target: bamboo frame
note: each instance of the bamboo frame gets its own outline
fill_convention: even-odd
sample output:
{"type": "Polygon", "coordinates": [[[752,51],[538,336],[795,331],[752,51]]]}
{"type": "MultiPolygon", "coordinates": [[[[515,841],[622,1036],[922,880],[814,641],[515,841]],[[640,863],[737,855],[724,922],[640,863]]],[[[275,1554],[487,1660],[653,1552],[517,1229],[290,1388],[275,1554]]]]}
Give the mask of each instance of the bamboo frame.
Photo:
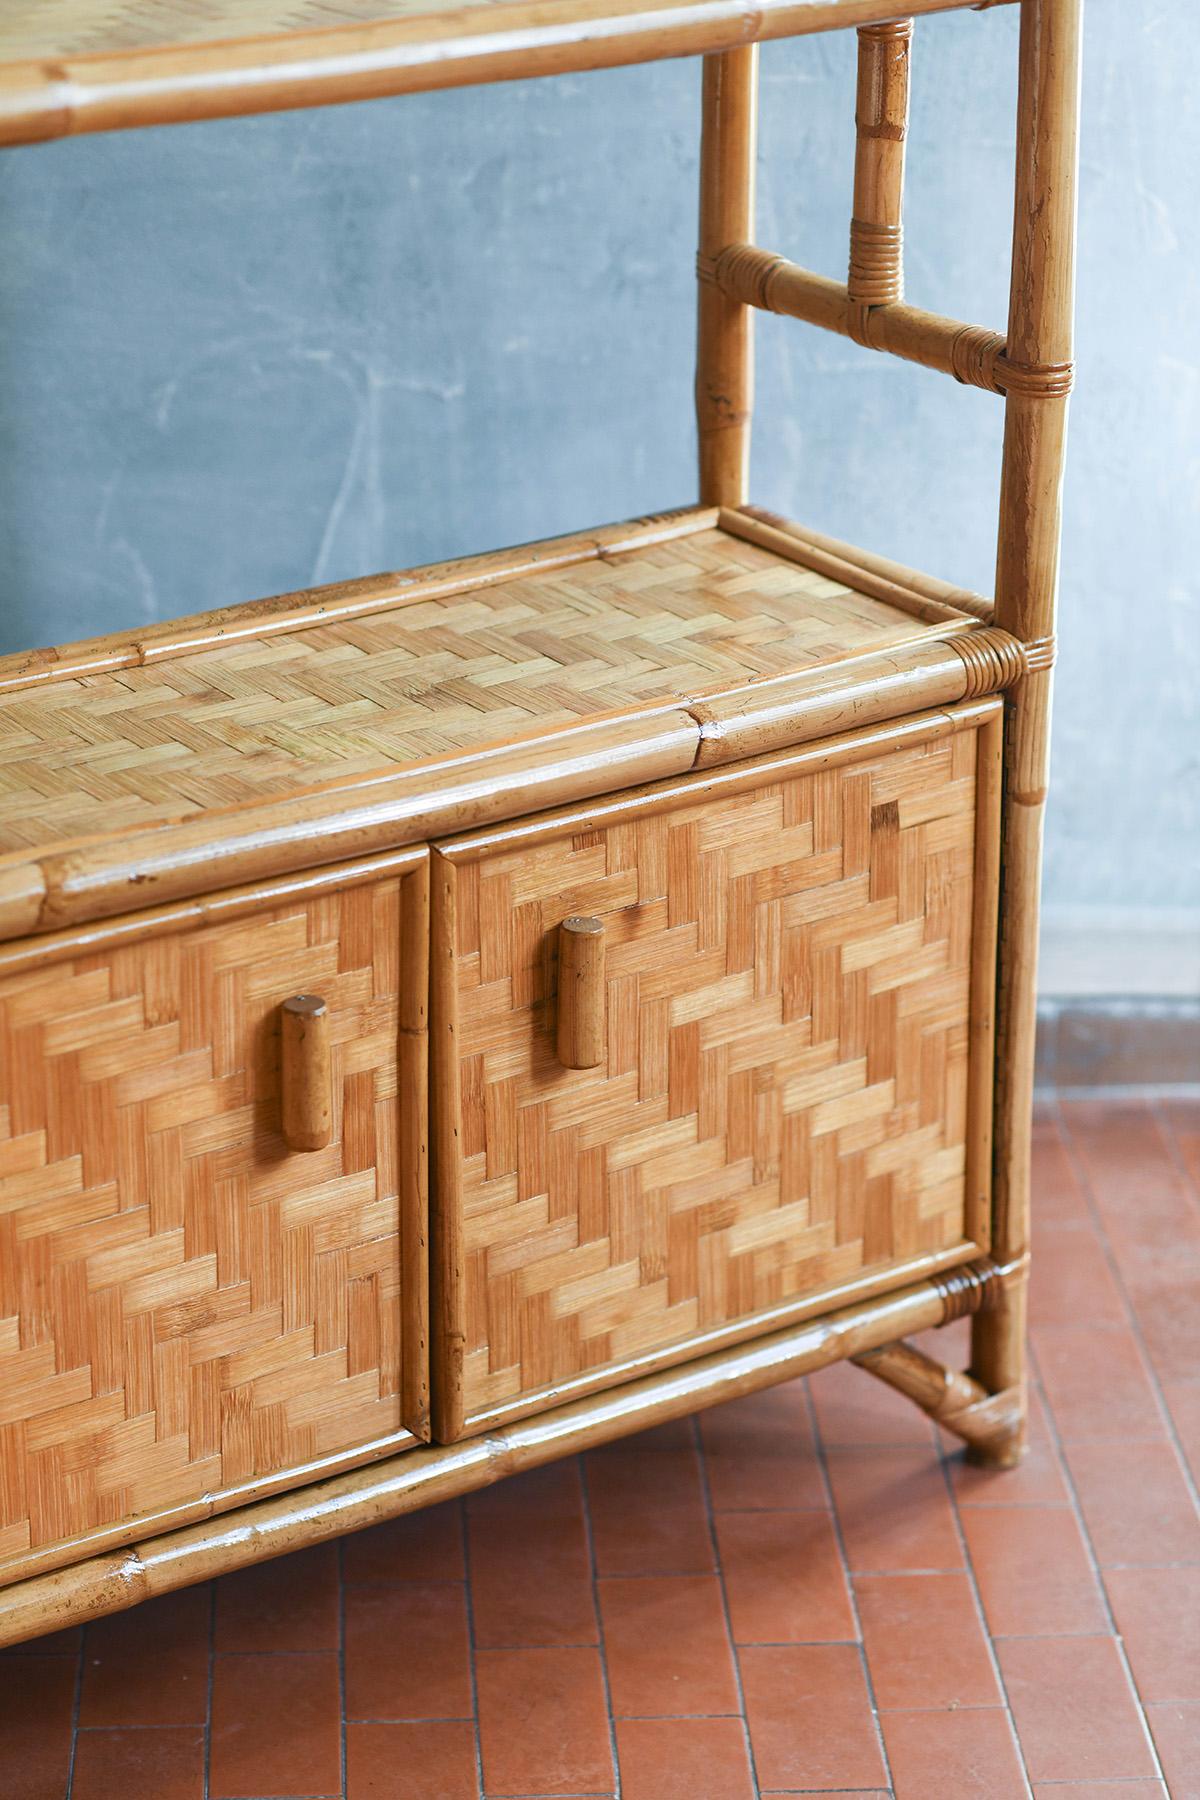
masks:
{"type": "MultiPolygon", "coordinates": [[[[1045,794],[1066,410],[1073,379],[1072,334],[1081,0],[1022,0],[1011,296],[1007,337],[901,303],[900,245],[909,24],[860,30],[855,193],[849,280],[841,285],[740,240],[700,255],[698,279],[744,305],[786,314],[1005,396],[1006,417],[994,620],[1023,646],[1024,669],[1011,694],[1007,753],[1003,759],[1004,821],[999,897],[1000,939],[994,1243],[1005,1258],[1024,1257],[1029,1239],[1029,1142],[1035,1024],[1037,929],[1041,833],[1045,794]]],[[[995,1415],[1008,1421],[971,1441],[972,1456],[988,1466],[1010,1466],[1024,1453],[1025,1278],[1006,1284],[1003,1301],[973,1328],[972,1368],[986,1392],[1018,1397],[995,1415]]],[[[845,564],[833,546],[811,542],[800,553],[831,574],[845,564]]],[[[743,508],[727,528],[746,530],[757,520],[777,543],[780,529],[743,508]]]]}
{"type": "MultiPolygon", "coordinates": [[[[769,0],[751,16],[737,0],[697,10],[682,0],[551,0],[348,23],[329,30],[40,61],[0,61],[0,143],[704,52],[696,392],[702,505],[683,512],[422,571],[378,577],[57,651],[0,660],[0,692],[80,680],[226,643],[372,614],[717,528],[891,607],[908,619],[882,649],[842,655],[804,671],[732,682],[450,754],[129,832],[57,842],[46,854],[0,857],[0,939],[0,976],[24,976],[284,901],[399,873],[402,889],[396,1119],[403,1266],[403,1431],[132,1520],[44,1544],[0,1568],[0,1642],[15,1641],[498,1479],[502,1475],[847,1357],[921,1406],[987,1466],[1008,1467],[1023,1453],[1031,1099],[1038,887],[1056,595],[1061,473],[1070,378],[1080,0],[1022,0],[1012,286],[1007,336],[908,306],[902,299],[901,215],[911,19],[879,21],[880,0],[769,0]],[[459,870],[493,848],[507,853],[735,792],[772,772],[833,771],[880,748],[937,742],[974,730],[974,841],[964,1239],[709,1330],[469,1412],[464,1402],[462,1125],[456,1048],[455,921],[459,870]],[[747,506],[754,308],[786,313],[1005,396],[1006,420],[995,604],[747,506]],[[848,281],[839,285],[752,245],[757,40],[848,25],[860,27],[855,182],[848,281]],[[907,1335],[972,1314],[971,1369],[951,1372],[904,1340],[907,1335]],[[427,1294],[426,1172],[432,1126],[434,1265],[427,1294]],[[420,1449],[432,1432],[465,1442],[420,1449]]],[[[316,1149],[330,1133],[319,1011],[285,1025],[285,1103],[292,1146],[316,1149]]],[[[569,1067],[591,1068],[603,1034],[603,976],[580,967],[581,1007],[560,1006],[559,1037],[569,1067]]],[[[947,10],[972,0],[909,0],[908,14],[947,10]]]]}

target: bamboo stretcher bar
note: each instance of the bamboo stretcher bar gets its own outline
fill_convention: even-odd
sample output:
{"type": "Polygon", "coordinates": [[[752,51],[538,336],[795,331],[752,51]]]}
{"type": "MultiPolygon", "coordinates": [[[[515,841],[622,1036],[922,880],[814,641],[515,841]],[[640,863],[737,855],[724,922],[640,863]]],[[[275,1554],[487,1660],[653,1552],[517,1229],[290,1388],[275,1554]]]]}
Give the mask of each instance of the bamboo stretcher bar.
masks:
{"type": "MultiPolygon", "coordinates": [[[[468,5],[418,1],[404,12],[382,0],[312,0],[303,9],[307,29],[292,28],[297,9],[285,0],[207,0],[204,6],[113,7],[81,0],[61,32],[39,22],[38,7],[15,8],[11,26],[0,20],[0,145],[47,140],[80,133],[227,117],[604,68],[743,48],[751,43],[862,25],[889,15],[886,0],[654,0],[475,0],[468,5]],[[140,42],[137,14],[153,15],[140,42]],[[106,42],[116,19],[121,40],[106,42]]],[[[1010,0],[911,0],[906,13],[931,14],[1010,0]]]]}
{"type": "Polygon", "coordinates": [[[1033,400],[1061,398],[1071,391],[1072,367],[1069,359],[1043,361],[1009,356],[1003,335],[903,303],[861,307],[853,300],[846,285],[810,271],[756,246],[743,243],[728,245],[711,260],[697,259],[700,283],[710,282],[743,304],[795,318],[954,377],[957,381],[999,394],[1022,395],[1033,400]]]}
{"type": "Polygon", "coordinates": [[[217,1521],[203,1521],[0,1589],[0,1644],[17,1642],[63,1626],[131,1607],[150,1598],[491,1484],[511,1474],[728,1400],[866,1352],[989,1306],[1009,1272],[991,1262],[969,1265],[740,1345],[450,1445],[409,1450],[391,1459],[232,1511],[217,1521]]]}

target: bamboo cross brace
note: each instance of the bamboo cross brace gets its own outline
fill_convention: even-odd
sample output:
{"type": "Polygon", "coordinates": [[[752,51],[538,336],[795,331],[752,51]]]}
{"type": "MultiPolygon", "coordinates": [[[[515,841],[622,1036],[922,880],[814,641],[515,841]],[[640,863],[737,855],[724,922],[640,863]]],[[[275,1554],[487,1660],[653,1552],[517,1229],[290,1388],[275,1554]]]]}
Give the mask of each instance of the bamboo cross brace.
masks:
{"type": "Polygon", "coordinates": [[[1074,375],[1071,361],[1028,362],[1009,355],[1003,335],[898,301],[865,307],[854,298],[848,286],[805,269],[777,255],[747,243],[733,243],[711,256],[698,257],[698,279],[747,306],[800,319],[873,348],[953,376],[958,382],[996,393],[1035,399],[1061,399],[1069,393],[1074,375]]]}
{"type": "Polygon", "coordinates": [[[975,1450],[994,1456],[1019,1428],[1021,1416],[1021,1393],[1015,1386],[993,1394],[967,1373],[951,1370],[903,1340],[854,1357],[855,1363],[916,1403],[938,1424],[960,1437],[975,1450]]]}
{"type": "MultiPolygon", "coordinates": [[[[1011,1467],[1021,1456],[1025,1390],[1020,1378],[994,1392],[971,1373],[950,1369],[902,1339],[857,1353],[852,1359],[856,1364],[914,1402],[937,1423],[967,1442],[972,1460],[989,1467],[1011,1467]]],[[[1027,1270],[1027,1256],[1002,1265],[986,1258],[941,1278],[944,1325],[966,1315],[1005,1314],[1010,1293],[1023,1285],[1027,1270]]]]}

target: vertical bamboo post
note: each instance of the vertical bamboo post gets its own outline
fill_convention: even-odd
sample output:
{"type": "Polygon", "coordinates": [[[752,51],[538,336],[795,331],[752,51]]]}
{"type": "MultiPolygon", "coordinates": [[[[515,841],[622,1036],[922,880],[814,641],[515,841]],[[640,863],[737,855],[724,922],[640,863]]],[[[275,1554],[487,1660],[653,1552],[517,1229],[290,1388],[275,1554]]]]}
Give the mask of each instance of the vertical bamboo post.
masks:
{"type": "Polygon", "coordinates": [[[703,62],[696,393],[700,501],[707,505],[740,506],[747,498],[750,426],[753,396],[752,309],[726,295],[709,278],[714,260],[727,245],[751,242],[753,232],[757,94],[757,45],[706,56],[703,62]]]}
{"type": "Polygon", "coordinates": [[[903,293],[902,254],[902,202],[909,87],[909,65],[913,26],[910,19],[859,28],[854,191],[847,287],[854,336],[864,335],[866,308],[900,301],[903,293]]]}
{"type": "MultiPolygon", "coordinates": [[[[1040,374],[1071,362],[1078,107],[1082,0],[1022,0],[1012,281],[1006,358],[1019,368],[1040,374]]],[[[1047,774],[1051,669],[1040,665],[1008,690],[1003,811],[992,1253],[1001,1263],[1022,1256],[1029,1246],[1030,1134],[1036,1015],[1036,968],[1042,825],[1047,774]]],[[[1062,382],[1058,392],[1009,391],[1006,407],[996,588],[995,622],[1027,644],[1045,645],[1054,633],[1067,401],[1062,382]]],[[[972,1371],[992,1392],[1024,1383],[1026,1279],[1008,1286],[1001,1306],[978,1315],[973,1324],[972,1371]]],[[[1023,1426],[1011,1439],[980,1459],[1003,1467],[1018,1461],[1023,1449],[1023,1426]]]]}

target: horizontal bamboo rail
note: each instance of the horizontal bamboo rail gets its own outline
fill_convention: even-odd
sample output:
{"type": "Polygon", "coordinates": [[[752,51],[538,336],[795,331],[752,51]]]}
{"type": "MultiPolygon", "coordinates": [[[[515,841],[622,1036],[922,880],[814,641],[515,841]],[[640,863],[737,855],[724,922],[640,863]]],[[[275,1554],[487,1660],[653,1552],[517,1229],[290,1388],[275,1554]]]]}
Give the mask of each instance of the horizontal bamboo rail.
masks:
{"type": "MultiPolygon", "coordinates": [[[[177,10],[173,34],[168,4],[118,9],[81,0],[61,39],[38,19],[38,7],[16,8],[14,24],[0,34],[0,145],[42,141],[82,133],[236,116],[597,69],[737,49],[752,43],[868,24],[888,10],[882,0],[626,0],[494,0],[466,5],[362,6],[356,19],[335,5],[296,8],[278,0],[214,0],[177,10]],[[138,12],[153,13],[154,42],[138,44],[138,12]],[[301,10],[310,29],[288,29],[301,10]],[[105,43],[115,19],[123,40],[105,43]]],[[[911,0],[904,11],[921,15],[999,4],[1010,0],[911,0]]]]}
{"type": "Polygon", "coordinates": [[[15,1643],[61,1627],[132,1607],[143,1600],[487,1486],[511,1474],[781,1382],[980,1310],[1007,1271],[985,1263],[970,1265],[804,1323],[514,1423],[454,1445],[415,1449],[355,1471],[0,1589],[0,1644],[15,1643]]]}
{"type": "Polygon", "coordinates": [[[0,656],[0,694],[159,662],[237,642],[344,622],[481,589],[550,570],[563,569],[667,543],[714,527],[719,516],[717,507],[685,507],[676,510],[398,572],[387,572],[237,604],[182,618],[149,624],[132,636],[121,633],[0,656]]]}
{"type": "Polygon", "coordinates": [[[851,586],[928,623],[959,621],[964,613],[985,621],[991,620],[992,606],[984,597],[950,586],[800,527],[757,507],[721,509],[717,519],[722,530],[786,557],[835,581],[851,586]]]}
{"type": "Polygon", "coordinates": [[[900,302],[863,308],[853,300],[846,285],[800,267],[775,254],[745,243],[726,246],[713,260],[698,259],[697,277],[746,305],[802,320],[876,349],[953,376],[957,381],[999,394],[1052,399],[1061,398],[1070,392],[1073,372],[1071,362],[1028,363],[1008,358],[1003,335],[900,302]]]}

